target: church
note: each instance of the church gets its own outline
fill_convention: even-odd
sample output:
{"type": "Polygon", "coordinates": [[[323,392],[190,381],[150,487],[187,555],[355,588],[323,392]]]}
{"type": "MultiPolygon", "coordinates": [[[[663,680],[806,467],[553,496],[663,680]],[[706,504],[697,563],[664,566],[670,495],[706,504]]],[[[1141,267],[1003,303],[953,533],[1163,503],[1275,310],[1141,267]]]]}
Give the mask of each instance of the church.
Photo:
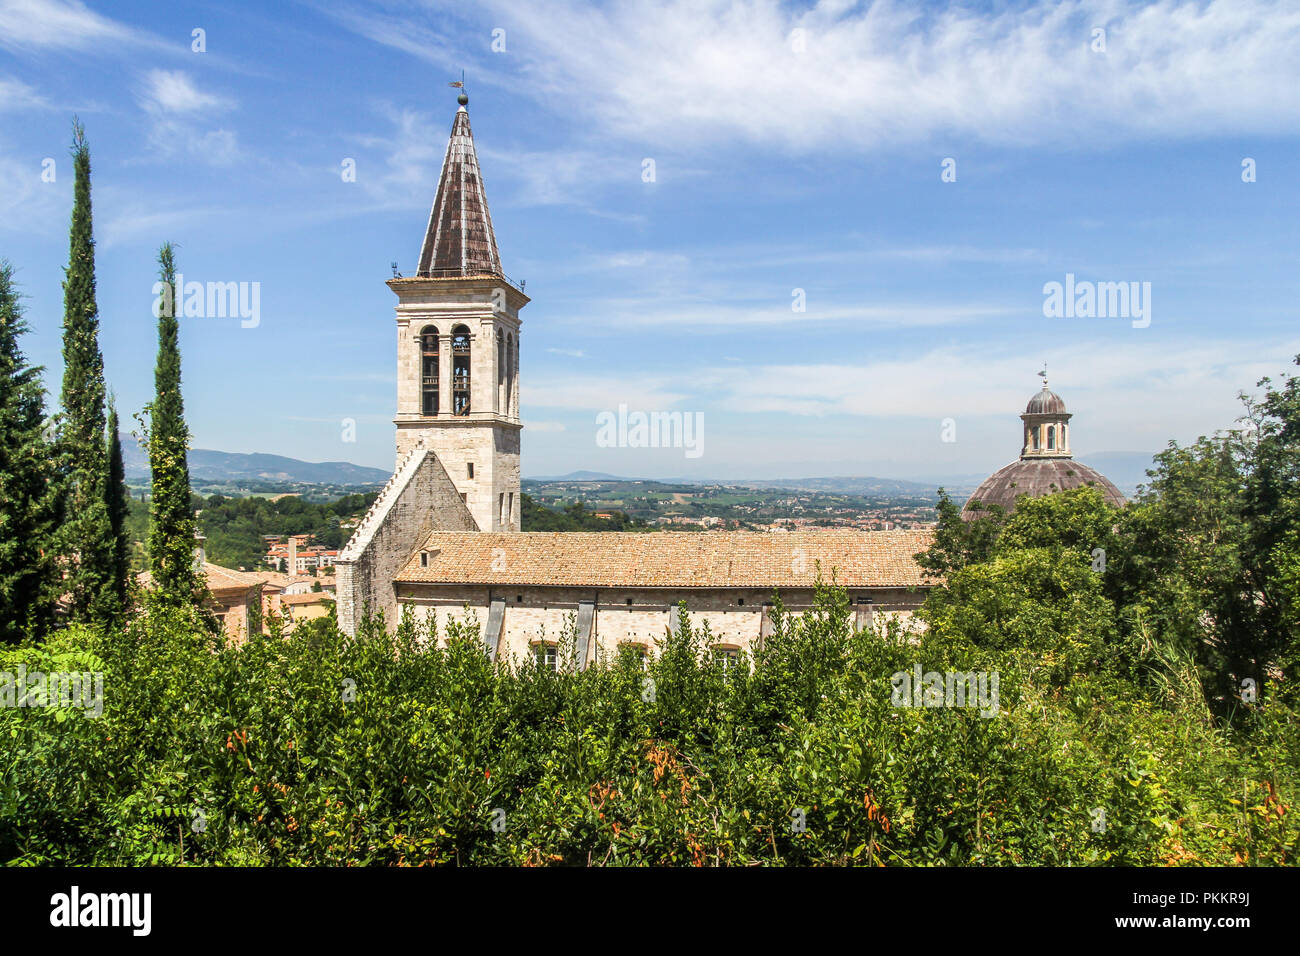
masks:
{"type": "Polygon", "coordinates": [[[491,657],[554,659],[555,642],[575,620],[577,667],[625,649],[653,655],[656,641],[678,625],[677,604],[684,601],[693,626],[708,623],[716,653],[730,656],[750,648],[768,632],[774,590],[794,612],[811,605],[818,574],[848,589],[859,626],[882,614],[910,615],[924,597],[926,579],[912,557],[930,544],[927,531],[864,532],[834,529],[781,533],[741,532],[522,532],[519,406],[521,311],[530,300],[502,268],[463,93],[454,120],[415,275],[387,280],[396,302],[397,361],[396,470],[337,559],[338,624],[351,635],[366,612],[382,612],[390,628],[408,606],[419,619],[436,613],[440,627],[448,620],[473,616],[491,657]]]}
{"type": "Polygon", "coordinates": [[[1021,416],[1023,424],[1023,440],[1019,458],[992,474],[977,488],[963,508],[962,518],[974,521],[995,505],[1010,513],[1020,495],[1038,496],[1085,486],[1095,487],[1108,504],[1121,508],[1127,500],[1113,483],[1090,466],[1074,460],[1070,449],[1069,422],[1072,417],[1059,395],[1049,389],[1044,370],[1042,390],[1031,398],[1021,416]]]}
{"type": "MultiPolygon", "coordinates": [[[[908,622],[932,584],[913,558],[931,544],[931,531],[825,529],[790,532],[525,532],[521,531],[520,402],[521,311],[531,300],[503,272],[467,111],[468,98],[461,93],[415,275],[387,280],[396,298],[396,470],[340,554],[336,566],[338,623],[343,632],[353,635],[365,614],[382,612],[390,629],[407,609],[420,621],[436,614],[440,632],[448,620],[475,620],[489,657],[507,660],[536,659],[555,666],[558,639],[573,626],[577,667],[627,651],[652,656],[658,641],[679,626],[678,604],[684,602],[692,628],[707,624],[714,653],[729,658],[751,649],[772,631],[773,593],[794,613],[811,607],[819,577],[848,590],[856,627],[867,627],[881,615],[908,622]]],[[[1054,431],[1046,439],[1054,453],[1058,450],[1054,431]]]]}

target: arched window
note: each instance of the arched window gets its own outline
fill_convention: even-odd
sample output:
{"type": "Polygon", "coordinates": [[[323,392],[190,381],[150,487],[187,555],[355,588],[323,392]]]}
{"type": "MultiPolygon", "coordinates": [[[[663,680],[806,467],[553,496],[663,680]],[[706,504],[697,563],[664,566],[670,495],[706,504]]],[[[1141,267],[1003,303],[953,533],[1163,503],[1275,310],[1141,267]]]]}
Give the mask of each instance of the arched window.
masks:
{"type": "Polygon", "coordinates": [[[467,416],[470,410],[470,369],[471,365],[470,342],[470,332],[466,325],[457,325],[452,330],[451,343],[453,366],[453,414],[457,416],[467,416]]]}
{"type": "Polygon", "coordinates": [[[505,366],[505,346],[502,332],[498,329],[496,333],[497,358],[496,403],[498,412],[505,414],[504,399],[505,391],[504,387],[506,371],[505,366]]]}
{"type": "Polygon", "coordinates": [[[422,329],[420,334],[422,414],[426,416],[436,416],[439,411],[439,337],[437,327],[427,326],[422,329]]]}
{"type": "Polygon", "coordinates": [[[506,343],[506,367],[505,390],[505,415],[513,417],[514,413],[513,402],[513,389],[516,359],[514,340],[512,335],[508,335],[506,343]]]}
{"type": "Polygon", "coordinates": [[[1047,447],[1049,451],[1056,448],[1055,440],[1055,426],[1048,426],[1047,433],[1047,447]]]}
{"type": "Polygon", "coordinates": [[[1040,430],[1038,426],[1031,426],[1032,438],[1032,446],[1034,450],[1039,450],[1040,446],[1040,430]]]}

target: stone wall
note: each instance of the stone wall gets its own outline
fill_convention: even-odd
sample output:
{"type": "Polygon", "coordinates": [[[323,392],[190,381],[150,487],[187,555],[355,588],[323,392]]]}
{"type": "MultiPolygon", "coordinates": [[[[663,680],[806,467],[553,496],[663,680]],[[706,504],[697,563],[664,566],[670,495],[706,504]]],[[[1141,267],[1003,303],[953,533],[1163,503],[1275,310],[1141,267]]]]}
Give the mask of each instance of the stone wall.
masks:
{"type": "Polygon", "coordinates": [[[368,607],[372,613],[383,612],[390,629],[398,614],[392,579],[409,560],[418,546],[432,530],[475,531],[479,529],[435,453],[420,445],[409,453],[339,556],[336,566],[336,587],[339,629],[353,635],[368,607]]]}
{"type": "MultiPolygon", "coordinates": [[[[764,620],[770,611],[771,591],[755,589],[595,589],[526,586],[458,586],[405,583],[397,585],[397,602],[410,608],[418,621],[436,615],[440,640],[445,640],[447,621],[476,621],[484,637],[492,599],[505,601],[498,640],[490,648],[501,660],[528,660],[537,643],[559,641],[577,623],[582,602],[595,604],[585,664],[615,656],[621,644],[638,644],[654,655],[656,642],[663,639],[677,612],[677,602],[685,600],[692,627],[709,627],[711,644],[751,650],[765,632],[764,620]]],[[[880,615],[895,616],[910,626],[912,614],[924,598],[924,592],[881,588],[850,594],[859,627],[880,615]]],[[[788,611],[798,613],[813,605],[813,593],[810,589],[782,593],[781,598],[788,611]]]]}

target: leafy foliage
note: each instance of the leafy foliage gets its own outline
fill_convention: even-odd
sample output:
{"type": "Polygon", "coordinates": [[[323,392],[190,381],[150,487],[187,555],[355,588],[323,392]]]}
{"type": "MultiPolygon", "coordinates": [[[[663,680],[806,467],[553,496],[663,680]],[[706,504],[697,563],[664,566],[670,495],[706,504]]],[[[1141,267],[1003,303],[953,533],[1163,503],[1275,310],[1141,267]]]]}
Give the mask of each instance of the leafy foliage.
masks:
{"type": "Polygon", "coordinates": [[[1042,549],[1017,549],[965,574],[961,602],[933,608],[929,632],[917,638],[894,623],[855,633],[846,593],[825,587],[813,610],[797,616],[776,605],[774,634],[738,667],[708,655],[711,635],[683,615],[647,666],[624,654],[578,670],[571,665],[572,630],[562,638],[555,671],[530,660],[489,662],[475,624],[402,621],[392,634],[371,620],[350,640],[327,619],[303,623],[288,640],[277,629],[238,648],[221,645],[184,609],[156,603],[119,633],[75,628],[4,654],[0,669],[104,669],[103,717],[36,708],[0,708],[0,736],[10,741],[0,801],[0,859],[20,864],[653,864],[1157,864],[1292,863],[1296,853],[1296,714],[1280,705],[1253,709],[1234,733],[1190,720],[1103,660],[1084,632],[1114,633],[1113,612],[1085,561],[1042,549]],[[971,708],[894,707],[891,676],[920,664],[926,669],[994,670],[1001,676],[999,714],[988,718],[971,708]],[[1077,586],[1082,594],[1062,608],[1056,598],[1077,586]]]}
{"type": "Polygon", "coordinates": [[[69,260],[64,287],[62,418],[60,424],[60,447],[68,497],[62,550],[67,568],[67,587],[71,616],[76,620],[106,622],[121,614],[113,578],[113,547],[107,498],[109,464],[106,440],[106,392],[102,356],[98,342],[99,323],[96,296],[95,262],[91,199],[89,150],[83,126],[74,122],[73,154],[75,177],[69,260]]]}
{"type": "Polygon", "coordinates": [[[27,330],[13,284],[10,264],[0,261],[0,643],[15,643],[26,633],[43,634],[52,624],[57,575],[55,534],[61,519],[51,445],[47,440],[41,369],[28,364],[20,348],[19,339],[27,330]]]}
{"type": "Polygon", "coordinates": [[[623,531],[649,529],[644,521],[630,517],[623,511],[608,512],[609,518],[597,517],[597,513],[591,510],[581,501],[576,501],[558,510],[539,504],[529,495],[525,493],[521,495],[521,526],[523,531],[623,531]]]}
{"type": "Polygon", "coordinates": [[[180,290],[176,290],[176,272],[173,247],[168,242],[161,247],[158,257],[160,289],[158,314],[158,349],[155,370],[155,396],[144,412],[148,419],[147,437],[151,475],[149,550],[151,578],[163,596],[192,604],[201,586],[194,566],[193,551],[196,528],[192,506],[188,464],[189,432],[184,417],[177,308],[180,290]]]}

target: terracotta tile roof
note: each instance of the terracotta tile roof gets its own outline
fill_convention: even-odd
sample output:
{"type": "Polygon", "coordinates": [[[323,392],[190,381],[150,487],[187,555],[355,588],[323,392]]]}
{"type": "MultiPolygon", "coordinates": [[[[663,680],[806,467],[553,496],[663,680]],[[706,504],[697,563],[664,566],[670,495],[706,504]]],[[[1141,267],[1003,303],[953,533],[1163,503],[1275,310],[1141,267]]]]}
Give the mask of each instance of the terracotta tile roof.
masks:
{"type": "MultiPolygon", "coordinates": [[[[203,568],[209,590],[215,594],[230,592],[245,592],[254,587],[261,587],[267,580],[268,574],[242,572],[205,562],[203,568]]],[[[148,588],[152,586],[152,578],[150,572],[144,571],[137,574],[136,578],[142,587],[148,588]]]]}
{"type": "Polygon", "coordinates": [[[912,557],[929,546],[933,534],[928,530],[866,532],[849,529],[815,529],[778,534],[748,531],[711,533],[529,532],[502,533],[434,531],[427,538],[428,564],[422,567],[418,548],[394,580],[401,582],[621,587],[810,587],[816,582],[818,561],[826,580],[834,567],[839,584],[849,587],[908,587],[930,583],[912,557]]]}

